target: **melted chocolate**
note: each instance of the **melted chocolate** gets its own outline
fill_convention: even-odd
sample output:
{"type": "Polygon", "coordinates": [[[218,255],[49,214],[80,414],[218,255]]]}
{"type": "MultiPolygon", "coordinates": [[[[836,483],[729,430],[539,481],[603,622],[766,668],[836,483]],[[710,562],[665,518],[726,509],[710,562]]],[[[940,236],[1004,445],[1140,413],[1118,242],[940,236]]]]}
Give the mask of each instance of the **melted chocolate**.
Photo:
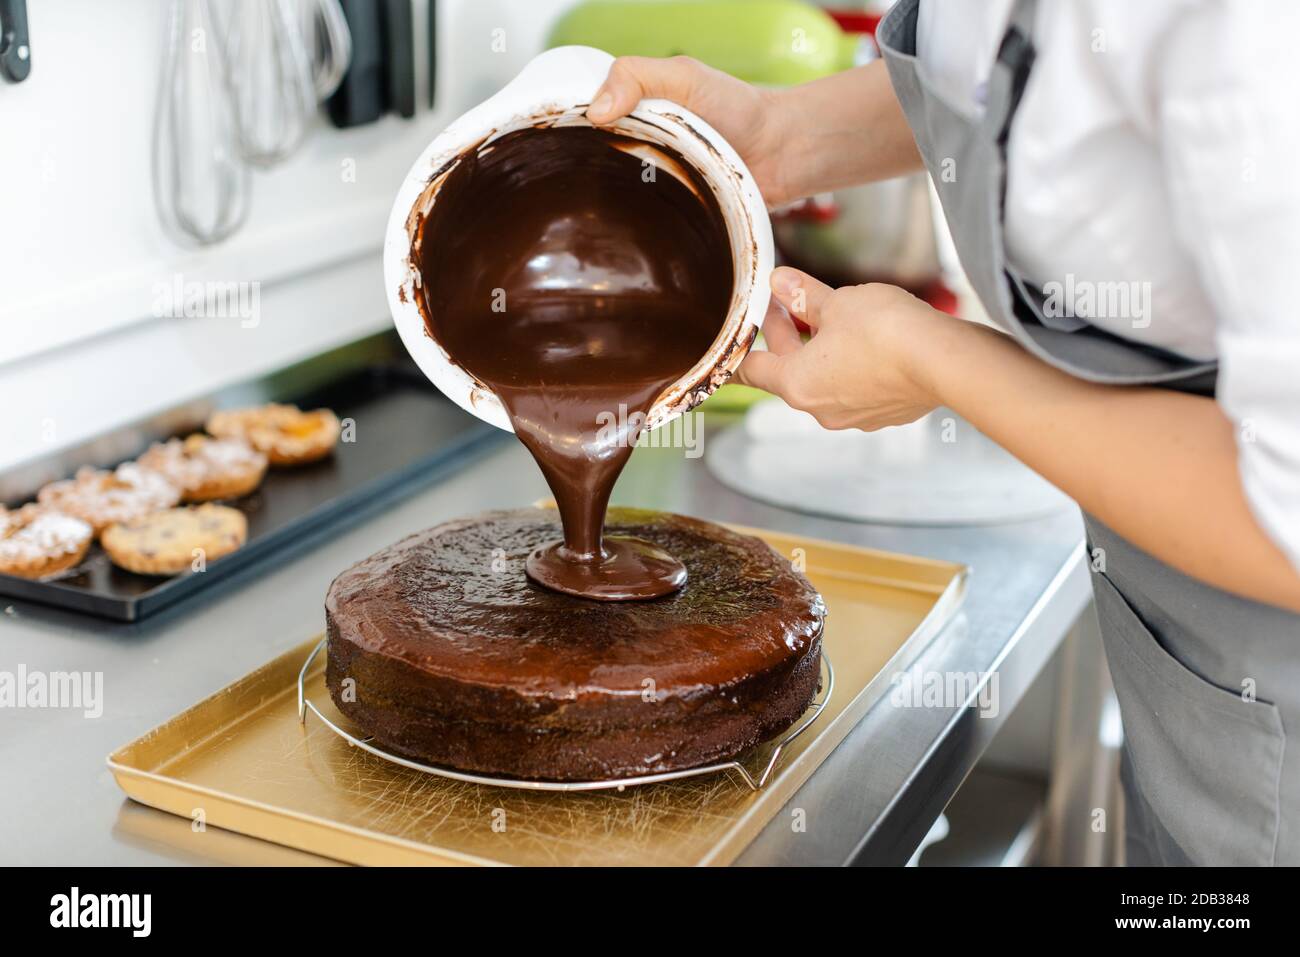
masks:
{"type": "Polygon", "coordinates": [[[418,232],[416,247],[422,278],[425,316],[430,332],[452,358],[501,399],[517,435],[537,461],[557,502],[564,530],[563,541],[540,546],[529,557],[525,568],[529,577],[553,589],[592,598],[612,600],[658,597],[682,587],[687,569],[661,548],[641,540],[601,536],[609,496],[656,399],[707,352],[723,325],[732,296],[733,272],[728,234],[718,203],[702,179],[689,165],[655,147],[598,129],[572,127],[516,130],[462,157],[438,187],[437,202],[418,232]],[[652,165],[641,158],[649,148],[663,161],[652,165]]]}

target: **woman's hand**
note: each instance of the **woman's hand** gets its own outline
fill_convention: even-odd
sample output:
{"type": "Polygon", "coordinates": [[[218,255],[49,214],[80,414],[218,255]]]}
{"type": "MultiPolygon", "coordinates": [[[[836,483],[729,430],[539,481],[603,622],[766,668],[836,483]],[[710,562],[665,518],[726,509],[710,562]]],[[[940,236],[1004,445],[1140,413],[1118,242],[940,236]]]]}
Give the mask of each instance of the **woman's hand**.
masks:
{"type": "Polygon", "coordinates": [[[897,287],[879,284],[833,289],[796,270],[781,267],[772,274],[774,301],[763,326],[769,352],[750,352],[739,369],[739,381],[776,393],[793,407],[812,413],[825,428],[871,430],[912,421],[939,405],[949,408],[1076,500],[1080,506],[1143,550],[1189,575],[1236,594],[1300,612],[1300,573],[1252,516],[1237,466],[1236,427],[1211,398],[1156,388],[1097,384],[1077,379],[1037,359],[1009,337],[987,327],[946,317],[897,287]],[[813,337],[803,344],[786,309],[812,326],[813,337]]]}
{"type": "Polygon", "coordinates": [[[680,104],[709,122],[734,148],[751,171],[768,206],[779,206],[800,197],[788,188],[783,159],[785,145],[790,134],[788,116],[779,91],[761,89],[685,56],[662,59],[629,56],[616,59],[586,113],[592,124],[608,125],[632,112],[643,98],[661,97],[680,104]]]}
{"type": "Polygon", "coordinates": [[[617,59],[586,113],[595,125],[608,125],[632,112],[642,98],[661,97],[676,102],[702,117],[734,147],[751,171],[768,206],[777,207],[820,192],[900,175],[922,168],[921,158],[881,60],[796,87],[779,90],[761,89],[685,56],[663,59],[628,56],[617,59]]]}
{"type": "Polygon", "coordinates": [[[762,328],[769,351],[751,351],[738,370],[738,381],[777,394],[792,407],[812,414],[823,427],[830,429],[856,428],[868,431],[915,421],[939,404],[925,376],[925,347],[938,339],[939,329],[955,322],[897,286],[871,284],[833,289],[799,270],[783,267],[772,272],[773,301],[762,328]],[[803,343],[790,315],[805,321],[813,330],[812,338],[803,343]]]}

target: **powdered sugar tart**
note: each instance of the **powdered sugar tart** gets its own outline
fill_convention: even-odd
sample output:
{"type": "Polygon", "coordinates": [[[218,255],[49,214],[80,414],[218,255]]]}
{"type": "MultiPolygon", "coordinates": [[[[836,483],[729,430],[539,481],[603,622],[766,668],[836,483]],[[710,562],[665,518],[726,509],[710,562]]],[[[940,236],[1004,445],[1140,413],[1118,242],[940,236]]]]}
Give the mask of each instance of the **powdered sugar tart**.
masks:
{"type": "Polygon", "coordinates": [[[33,503],[16,510],[9,510],[0,505],[0,573],[31,579],[43,578],[76,566],[85,555],[94,537],[94,532],[90,524],[72,516],[33,503]]]}
{"type": "Polygon", "coordinates": [[[226,506],[209,503],[203,505],[169,509],[110,526],[102,535],[101,544],[113,563],[131,572],[148,575],[173,575],[189,569],[201,553],[204,562],[216,560],[242,547],[247,538],[247,520],[240,511],[226,506]]]}
{"type": "Polygon", "coordinates": [[[331,453],[340,436],[340,424],[336,415],[328,409],[304,411],[295,406],[272,403],[261,407],[216,412],[207,420],[206,430],[213,435],[224,438],[240,438],[267,455],[272,465],[285,466],[304,464],[322,459],[331,453]]]}
{"type": "Polygon", "coordinates": [[[174,506],[179,502],[182,493],[175,485],[158,472],[142,468],[134,463],[126,463],[111,471],[82,467],[73,478],[50,483],[38,492],[38,502],[46,507],[80,519],[91,525],[96,535],[112,524],[129,520],[174,506]]]}
{"type": "Polygon", "coordinates": [[[137,460],[140,466],[160,473],[181,490],[183,501],[193,503],[242,497],[254,491],[262,481],[268,466],[268,457],[241,438],[215,438],[195,433],[182,440],[174,438],[163,444],[156,443],[137,460]]]}

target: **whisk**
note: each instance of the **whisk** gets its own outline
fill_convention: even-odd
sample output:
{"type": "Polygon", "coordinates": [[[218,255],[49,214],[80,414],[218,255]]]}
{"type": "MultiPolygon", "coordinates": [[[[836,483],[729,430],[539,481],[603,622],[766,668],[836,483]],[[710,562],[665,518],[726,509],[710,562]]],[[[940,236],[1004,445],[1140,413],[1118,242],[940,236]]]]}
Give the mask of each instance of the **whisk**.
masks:
{"type": "Polygon", "coordinates": [[[178,242],[208,245],[222,241],[241,226],[248,214],[250,198],[249,173],[239,154],[237,135],[238,125],[225,50],[210,0],[171,0],[167,18],[162,70],[153,130],[152,177],[155,204],[164,229],[178,242]]]}
{"type": "Polygon", "coordinates": [[[236,0],[227,35],[240,150],[246,161],[262,167],[273,165],[290,155],[306,137],[317,105],[312,68],[302,36],[300,14],[288,0],[236,0]]]}
{"type": "Polygon", "coordinates": [[[339,0],[299,0],[301,28],[311,69],[317,99],[322,102],[336,91],[349,65],[351,57],[351,34],[339,0]]]}

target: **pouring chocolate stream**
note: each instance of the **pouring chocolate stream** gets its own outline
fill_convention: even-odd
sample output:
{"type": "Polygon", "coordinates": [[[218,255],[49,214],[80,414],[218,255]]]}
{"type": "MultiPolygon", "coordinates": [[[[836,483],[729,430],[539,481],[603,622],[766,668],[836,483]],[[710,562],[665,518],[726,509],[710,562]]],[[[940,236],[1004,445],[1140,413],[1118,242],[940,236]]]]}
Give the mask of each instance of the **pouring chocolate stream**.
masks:
{"type": "Polygon", "coordinates": [[[732,295],[733,269],[727,229],[718,203],[698,173],[679,157],[607,131],[585,127],[516,130],[462,157],[440,184],[436,203],[420,228],[415,249],[422,277],[423,311],[430,333],[450,357],[501,399],[517,435],[535,458],[556,500],[564,530],[563,540],[533,551],[525,565],[532,580],[556,590],[603,600],[647,599],[670,593],[685,584],[686,568],[662,550],[644,540],[602,536],[607,502],[655,400],[704,356],[722,328],[732,295]],[[646,160],[647,148],[666,156],[663,166],[646,160]]]}

